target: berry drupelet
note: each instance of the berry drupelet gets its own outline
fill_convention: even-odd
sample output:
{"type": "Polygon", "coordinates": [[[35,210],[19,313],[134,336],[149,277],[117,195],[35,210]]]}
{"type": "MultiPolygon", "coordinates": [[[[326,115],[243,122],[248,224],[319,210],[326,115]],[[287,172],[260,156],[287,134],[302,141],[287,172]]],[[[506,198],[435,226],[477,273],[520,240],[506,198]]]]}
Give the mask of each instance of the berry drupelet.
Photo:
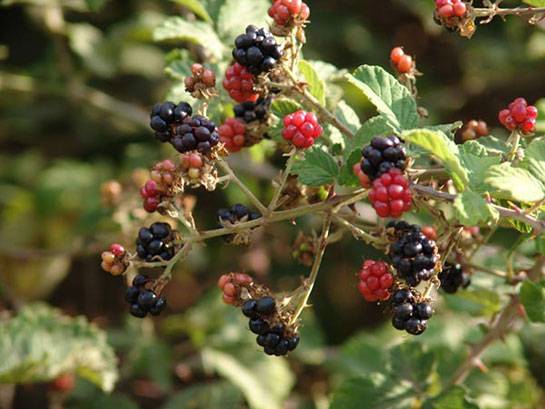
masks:
{"type": "Polygon", "coordinates": [[[108,272],[114,276],[118,276],[125,272],[128,266],[127,254],[123,246],[119,244],[115,243],[110,246],[109,251],[104,251],[101,255],[102,262],[101,265],[102,269],[108,272]]]}
{"type": "Polygon", "coordinates": [[[365,300],[369,302],[384,301],[390,298],[390,290],[395,280],[390,272],[390,266],[386,263],[382,261],[365,260],[359,273],[359,277],[360,281],[358,285],[358,289],[365,300]]]}
{"type": "Polygon", "coordinates": [[[308,112],[300,110],[285,116],[283,120],[284,126],[282,133],[284,139],[291,142],[294,146],[300,149],[305,149],[311,147],[317,138],[322,134],[323,130],[316,116],[313,112],[308,112]]]}
{"type": "Polygon", "coordinates": [[[218,281],[218,287],[222,290],[223,294],[222,299],[226,304],[235,305],[240,305],[241,301],[240,297],[242,288],[246,288],[252,285],[253,281],[252,277],[246,274],[242,273],[230,273],[221,275],[218,281]]]}
{"type": "Polygon", "coordinates": [[[174,147],[178,152],[183,153],[195,150],[203,154],[208,154],[214,146],[218,145],[219,139],[219,135],[215,123],[204,116],[197,115],[192,117],[187,117],[180,122],[180,124],[174,127],[171,142],[174,147]]]}
{"type": "Polygon", "coordinates": [[[399,330],[404,330],[413,335],[420,335],[427,329],[427,321],[433,316],[433,310],[430,304],[424,301],[419,301],[419,295],[412,289],[402,288],[395,291],[392,296],[393,310],[393,314],[392,323],[394,327],[399,330]]]}
{"type": "Polygon", "coordinates": [[[441,283],[440,288],[447,293],[452,294],[457,292],[459,288],[467,288],[471,282],[470,275],[463,271],[462,265],[457,264],[445,263],[441,272],[439,273],[438,277],[441,283]]]}
{"type": "Polygon", "coordinates": [[[402,47],[396,47],[392,49],[390,55],[390,59],[391,63],[397,72],[401,74],[406,74],[410,73],[414,71],[415,66],[413,58],[409,55],[405,54],[405,53],[402,47]]]}
{"type": "Polygon", "coordinates": [[[245,136],[246,130],[246,126],[242,120],[235,118],[228,118],[218,129],[218,131],[221,141],[229,151],[234,153],[239,151],[245,146],[246,140],[245,136]]]}
{"type": "Polygon", "coordinates": [[[489,130],[486,122],[481,120],[473,120],[468,121],[457,135],[455,139],[456,143],[461,144],[467,141],[471,140],[475,140],[481,137],[489,135],[489,130]]]}
{"type": "Polygon", "coordinates": [[[437,247],[434,241],[427,238],[422,232],[419,226],[415,225],[409,225],[404,222],[391,222],[387,224],[387,228],[394,228],[398,239],[390,245],[389,253],[392,263],[400,278],[405,280],[409,286],[416,286],[422,281],[426,281],[430,279],[436,266],[438,260],[437,247]]]}
{"type": "Polygon", "coordinates": [[[191,66],[191,71],[192,75],[185,78],[184,83],[187,92],[191,93],[194,98],[208,98],[216,94],[215,91],[216,79],[214,71],[200,64],[196,63],[191,66]]]}
{"type": "Polygon", "coordinates": [[[157,257],[163,260],[169,260],[174,256],[175,250],[173,241],[174,241],[175,232],[171,229],[170,225],[166,223],[157,222],[152,224],[149,228],[142,227],[139,231],[137,240],[136,241],[136,251],[139,258],[148,262],[152,261],[157,257]]]}
{"type": "Polygon", "coordinates": [[[465,16],[467,12],[467,7],[465,3],[461,0],[435,0],[435,12],[438,17],[443,19],[460,18],[465,16]]]}
{"type": "Polygon", "coordinates": [[[235,63],[228,67],[225,73],[225,77],[222,84],[224,88],[229,94],[232,99],[240,103],[247,101],[256,102],[259,96],[255,91],[255,76],[244,66],[238,63],[235,63]]]}
{"type": "Polygon", "coordinates": [[[217,215],[221,226],[226,225],[253,220],[255,220],[261,217],[259,213],[251,211],[245,206],[241,204],[235,204],[229,209],[221,208],[223,209],[218,210],[217,215]]]}
{"type": "Polygon", "coordinates": [[[277,62],[282,56],[282,52],[281,48],[277,43],[273,35],[264,28],[259,28],[251,25],[246,28],[245,33],[238,36],[235,40],[235,47],[232,53],[234,59],[243,66],[247,67],[250,73],[257,75],[261,73],[270,71],[275,66],[277,62]]]}
{"type": "Polygon", "coordinates": [[[406,170],[407,162],[406,152],[401,140],[397,137],[393,135],[385,137],[379,136],[374,137],[369,145],[365,146],[362,150],[361,170],[372,180],[374,180],[392,169],[398,169],[402,171],[406,170]]]}
{"type": "Polygon", "coordinates": [[[138,275],[133,279],[132,286],[128,287],[126,291],[125,298],[126,302],[130,304],[130,314],[138,318],[144,318],[148,313],[155,316],[159,315],[166,307],[167,304],[165,296],[159,296],[152,290],[146,288],[147,284],[153,281],[144,275],[138,275]]]}
{"type": "Polygon", "coordinates": [[[382,175],[373,182],[373,186],[369,194],[369,198],[378,216],[383,218],[388,217],[398,218],[405,212],[410,211],[412,204],[412,194],[409,188],[409,180],[403,175],[399,169],[395,168],[382,175]]]}
{"type": "Polygon", "coordinates": [[[285,27],[297,24],[301,24],[307,21],[310,15],[310,9],[305,3],[300,0],[274,0],[273,5],[269,8],[268,13],[277,25],[285,27]]]}
{"type": "Polygon", "coordinates": [[[155,137],[162,142],[169,142],[172,137],[171,127],[176,123],[178,123],[191,116],[193,112],[192,108],[188,103],[182,102],[177,105],[172,102],[168,101],[163,103],[157,103],[152,109],[150,117],[150,126],[155,132],[155,137]]]}
{"type": "Polygon", "coordinates": [[[270,97],[264,98],[261,97],[255,102],[250,101],[244,102],[235,106],[234,109],[235,117],[236,117],[248,124],[257,121],[263,123],[267,121],[269,113],[271,102],[272,101],[270,97]]]}
{"type": "Polygon", "coordinates": [[[504,127],[511,131],[518,130],[524,134],[532,134],[535,130],[536,122],[538,114],[538,110],[535,106],[529,105],[525,99],[519,97],[509,104],[508,108],[504,109],[499,112],[499,121],[504,127]]]}

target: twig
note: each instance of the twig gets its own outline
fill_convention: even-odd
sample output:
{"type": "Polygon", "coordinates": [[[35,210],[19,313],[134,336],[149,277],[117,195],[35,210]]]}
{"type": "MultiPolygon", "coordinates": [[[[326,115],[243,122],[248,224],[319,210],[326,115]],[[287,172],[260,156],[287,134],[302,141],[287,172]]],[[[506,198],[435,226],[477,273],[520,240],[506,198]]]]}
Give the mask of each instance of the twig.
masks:
{"type": "Polygon", "coordinates": [[[486,17],[503,16],[514,15],[518,16],[531,15],[545,14],[545,7],[536,8],[530,7],[504,8],[499,8],[474,8],[471,10],[472,14],[476,17],[486,17]]]}
{"type": "Polygon", "coordinates": [[[297,154],[296,149],[289,153],[289,156],[282,174],[281,180],[268,207],[268,211],[274,211],[276,208],[279,200],[292,168],[296,158],[297,154]]]}
{"type": "Polygon", "coordinates": [[[504,272],[486,267],[484,266],[469,262],[464,262],[463,265],[475,270],[479,271],[498,277],[505,279],[507,278],[507,274],[504,272]]]}
{"type": "Polygon", "coordinates": [[[381,238],[375,237],[356,226],[344,218],[340,216],[335,214],[333,218],[335,222],[347,228],[354,236],[363,240],[368,243],[377,243],[381,241],[381,238]]]}

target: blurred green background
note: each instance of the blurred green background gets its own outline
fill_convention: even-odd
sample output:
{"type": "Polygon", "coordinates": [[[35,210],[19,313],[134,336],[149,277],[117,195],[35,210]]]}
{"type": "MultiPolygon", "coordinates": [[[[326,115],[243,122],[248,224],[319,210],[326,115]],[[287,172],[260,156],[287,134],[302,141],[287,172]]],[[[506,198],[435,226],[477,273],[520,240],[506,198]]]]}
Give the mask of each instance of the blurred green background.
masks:
{"type": "MultiPolygon", "coordinates": [[[[52,0],[3,1],[0,10],[0,269],[2,295],[0,307],[7,310],[32,301],[43,300],[70,315],[84,315],[106,331],[121,360],[121,378],[114,397],[106,397],[83,381],[64,404],[69,407],[110,408],[207,407],[214,408],[213,398],[231,396],[233,408],[242,407],[249,396],[222,379],[233,382],[224,369],[202,370],[205,360],[222,361],[204,348],[225,342],[242,342],[252,353],[256,352],[235,310],[229,327],[221,319],[226,310],[218,304],[216,292],[210,293],[220,273],[242,269],[253,273],[277,290],[295,288],[306,269],[291,259],[289,243],[298,232],[288,224],[273,227],[258,236],[251,248],[228,247],[220,240],[212,241],[176,270],[175,278],[166,290],[170,308],[161,319],[142,323],[128,318],[123,298],[124,282],[100,271],[99,252],[122,234],[119,226],[111,220],[112,212],[101,203],[100,184],[110,179],[120,179],[130,191],[135,169],[145,169],[172,152],[156,143],[147,125],[149,107],[163,99],[173,83],[163,73],[169,45],[153,43],[152,30],[168,16],[185,13],[176,2],[137,0],[56,1],[52,0]],[[188,401],[172,401],[173,397],[190,390],[188,401]],[[213,392],[197,389],[203,385],[214,385],[213,392]],[[212,400],[191,407],[205,395],[212,400]]],[[[424,74],[418,81],[420,104],[429,110],[432,122],[441,123],[480,118],[495,129],[497,110],[521,94],[532,103],[545,95],[545,25],[532,26],[514,17],[479,27],[473,39],[467,40],[440,28],[432,21],[432,0],[345,0],[335,1],[309,0],[312,22],[307,30],[306,58],[326,61],[349,70],[363,63],[388,67],[389,49],[400,44],[416,58],[418,69],[424,74]]],[[[303,331],[309,340],[295,359],[267,369],[290,378],[295,387],[285,408],[323,408],[334,381],[348,371],[339,357],[339,346],[359,333],[369,334],[389,319],[382,309],[364,303],[355,290],[354,276],[363,258],[376,253],[358,242],[346,238],[326,253],[322,274],[312,298],[315,315],[307,317],[303,331]]],[[[236,189],[212,192],[193,191],[198,199],[196,215],[199,226],[214,228],[216,210],[242,199],[236,189]]],[[[0,394],[12,397],[13,408],[53,407],[46,384],[18,386],[0,394]]],[[[372,351],[392,334],[382,329],[375,335],[364,336],[358,347],[366,363],[354,373],[380,369],[381,361],[371,359],[372,351]]],[[[457,345],[468,329],[449,329],[439,320],[427,338],[457,345]]],[[[530,389],[520,407],[537,407],[541,392],[531,377],[523,378],[530,389]]],[[[370,106],[348,91],[348,99],[363,120],[373,113],[370,106]]],[[[266,180],[253,180],[247,167],[242,165],[241,176],[259,192],[268,194],[266,180]]],[[[504,386],[506,397],[517,389],[509,376],[494,381],[504,386]]],[[[522,361],[524,353],[518,336],[511,356],[522,361]]],[[[271,168],[254,154],[255,165],[267,176],[271,168]]],[[[281,163],[279,155],[271,157],[273,165],[281,163]]],[[[317,226],[302,224],[308,231],[317,226]]],[[[448,325],[462,324],[453,319],[448,325]]]]}

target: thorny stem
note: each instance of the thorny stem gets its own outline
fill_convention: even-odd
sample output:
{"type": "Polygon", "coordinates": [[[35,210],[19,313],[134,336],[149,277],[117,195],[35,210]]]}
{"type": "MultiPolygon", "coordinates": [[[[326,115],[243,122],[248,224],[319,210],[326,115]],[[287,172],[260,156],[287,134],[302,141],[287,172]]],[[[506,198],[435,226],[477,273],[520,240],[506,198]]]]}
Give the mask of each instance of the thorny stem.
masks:
{"type": "Polygon", "coordinates": [[[262,215],[266,215],[269,211],[261,202],[246,186],[235,174],[229,165],[226,161],[221,159],[217,162],[222,168],[230,177],[231,179],[242,191],[258,209],[262,215]]]}
{"type": "Polygon", "coordinates": [[[520,16],[545,14],[545,7],[536,8],[530,7],[504,8],[493,7],[489,8],[473,8],[472,11],[473,16],[478,17],[487,17],[492,18],[496,16],[500,16],[515,15],[520,16]]]}
{"type": "Polygon", "coordinates": [[[335,214],[333,218],[335,222],[345,227],[355,236],[359,238],[368,243],[379,243],[382,239],[375,237],[356,226],[351,223],[344,218],[340,216],[335,214]]]}
{"type": "Polygon", "coordinates": [[[305,281],[305,293],[296,310],[290,322],[291,325],[296,322],[304,309],[306,307],[316,281],[321,263],[328,243],[328,238],[332,217],[332,213],[328,212],[324,218],[321,235],[318,242],[318,248],[309,276],[305,281]]]}
{"type": "Polygon", "coordinates": [[[295,161],[297,155],[297,151],[293,150],[289,155],[289,157],[287,161],[284,169],[282,175],[279,185],[275,191],[274,195],[268,207],[268,211],[274,211],[276,208],[279,200],[292,168],[295,161]]]}

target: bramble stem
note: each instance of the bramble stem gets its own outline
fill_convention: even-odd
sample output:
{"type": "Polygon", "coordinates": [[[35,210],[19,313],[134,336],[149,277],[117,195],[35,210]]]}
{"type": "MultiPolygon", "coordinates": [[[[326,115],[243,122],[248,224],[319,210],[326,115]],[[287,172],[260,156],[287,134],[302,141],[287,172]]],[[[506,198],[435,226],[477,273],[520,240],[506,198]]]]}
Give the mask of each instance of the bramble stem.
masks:
{"type": "Polygon", "coordinates": [[[269,211],[261,202],[246,186],[236,175],[226,161],[221,159],[217,162],[222,168],[230,177],[233,182],[234,182],[257,208],[262,215],[266,215],[269,211]]]}
{"type": "Polygon", "coordinates": [[[379,243],[382,239],[375,237],[354,225],[344,218],[340,216],[335,214],[333,218],[335,222],[345,227],[357,238],[361,239],[367,243],[371,244],[372,243],[379,243]]]}
{"type": "Polygon", "coordinates": [[[536,8],[530,7],[504,8],[500,8],[494,7],[492,8],[472,8],[472,14],[476,17],[489,17],[513,15],[519,16],[530,15],[534,15],[545,14],[545,7],[536,8]]]}
{"type": "Polygon", "coordinates": [[[276,208],[279,200],[292,168],[295,161],[297,155],[297,151],[293,150],[289,155],[287,162],[283,171],[280,183],[278,187],[275,191],[274,195],[268,207],[268,211],[274,211],[276,208]]]}

